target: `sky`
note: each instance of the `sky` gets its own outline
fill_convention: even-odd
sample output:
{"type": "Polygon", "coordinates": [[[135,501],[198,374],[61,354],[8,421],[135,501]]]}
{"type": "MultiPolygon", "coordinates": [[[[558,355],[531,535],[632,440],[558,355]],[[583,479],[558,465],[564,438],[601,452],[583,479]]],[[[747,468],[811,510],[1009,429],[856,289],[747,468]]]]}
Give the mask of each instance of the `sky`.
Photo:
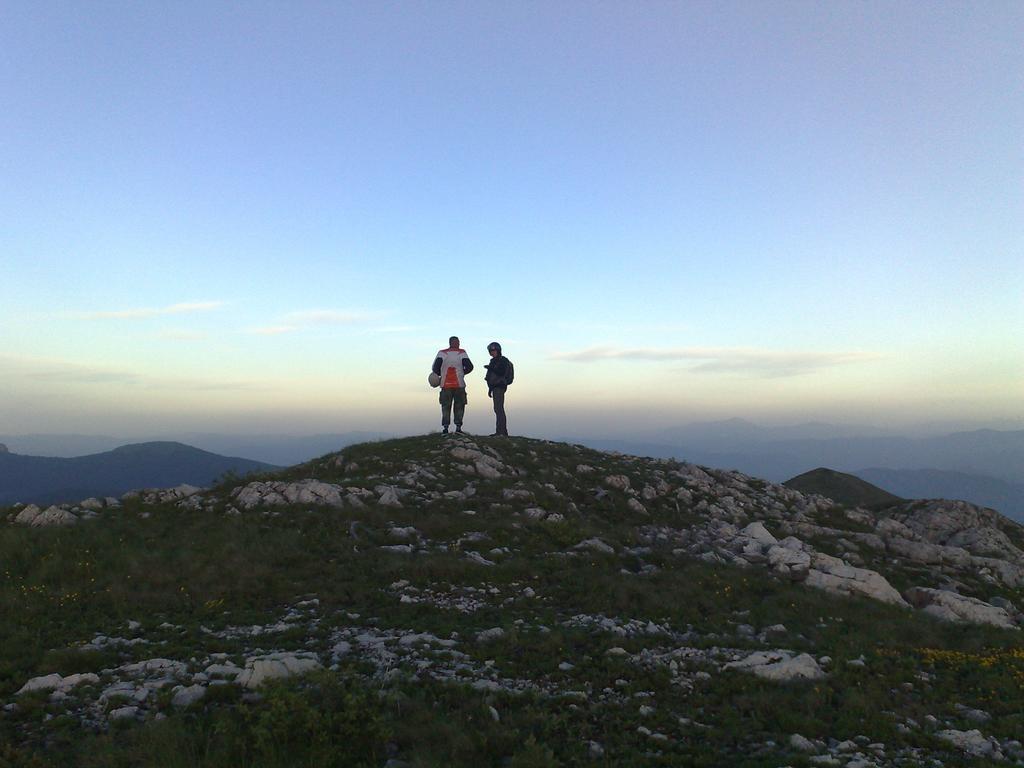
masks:
{"type": "Polygon", "coordinates": [[[469,378],[468,429],[488,433],[493,423],[483,378],[487,342],[499,340],[517,369],[507,400],[511,432],[619,435],[697,420],[740,417],[763,423],[834,422],[897,426],[939,422],[1020,427],[1024,408],[1024,8],[1021,2],[277,2],[73,3],[2,0],[0,15],[0,433],[167,434],[187,430],[300,434],[363,429],[421,433],[438,427],[437,393],[425,383],[434,355],[456,333],[478,368],[469,378]]]}

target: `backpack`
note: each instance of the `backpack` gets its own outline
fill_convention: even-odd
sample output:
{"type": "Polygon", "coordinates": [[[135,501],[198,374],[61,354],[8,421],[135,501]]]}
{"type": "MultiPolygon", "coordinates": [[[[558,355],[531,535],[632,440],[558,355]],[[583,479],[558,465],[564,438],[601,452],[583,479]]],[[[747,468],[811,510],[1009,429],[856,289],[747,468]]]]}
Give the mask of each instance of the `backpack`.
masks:
{"type": "Polygon", "coordinates": [[[507,364],[507,374],[505,377],[506,381],[506,385],[512,385],[514,378],[514,367],[511,361],[506,358],[507,364]]]}

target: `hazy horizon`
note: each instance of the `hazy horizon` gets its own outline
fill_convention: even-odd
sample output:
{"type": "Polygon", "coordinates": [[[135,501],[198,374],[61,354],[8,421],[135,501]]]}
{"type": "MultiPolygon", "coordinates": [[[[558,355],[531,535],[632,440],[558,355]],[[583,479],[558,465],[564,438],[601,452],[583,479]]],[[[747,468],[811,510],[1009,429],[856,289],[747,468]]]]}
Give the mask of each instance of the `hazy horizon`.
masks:
{"type": "Polygon", "coordinates": [[[8,4],[1,27],[3,115],[0,125],[0,433],[170,434],[174,432],[426,432],[438,426],[436,395],[424,381],[436,352],[456,333],[479,368],[469,379],[468,427],[491,432],[482,370],[488,341],[500,340],[517,371],[507,402],[511,431],[542,436],[635,434],[674,424],[741,417],[758,423],[851,422],[909,431],[927,424],[1019,424],[1024,412],[1024,235],[1023,136],[1024,4],[1009,2],[593,4],[211,4],[186,1],[169,6],[8,4]]]}

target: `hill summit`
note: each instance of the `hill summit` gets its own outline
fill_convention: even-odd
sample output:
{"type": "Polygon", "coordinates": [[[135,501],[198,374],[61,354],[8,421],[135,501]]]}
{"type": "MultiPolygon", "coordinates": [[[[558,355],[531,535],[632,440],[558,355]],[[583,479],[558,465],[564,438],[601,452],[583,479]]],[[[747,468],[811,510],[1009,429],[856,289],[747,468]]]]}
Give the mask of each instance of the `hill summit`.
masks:
{"type": "Polygon", "coordinates": [[[1024,760],[1020,741],[1024,662],[1019,629],[1024,567],[1024,529],[994,512],[957,501],[910,501],[871,511],[732,472],[675,461],[646,459],[537,440],[433,435],[357,445],[286,470],[217,486],[130,494],[87,515],[75,504],[37,524],[50,510],[14,508],[0,531],[0,559],[12,575],[0,585],[0,650],[9,661],[0,675],[0,735],[26,757],[61,764],[160,764],[157,754],[206,754],[203,765],[363,764],[368,765],[795,765],[896,766],[1024,760]]]}
{"type": "Polygon", "coordinates": [[[785,481],[782,485],[806,494],[819,494],[849,507],[885,507],[900,503],[903,499],[853,475],[847,474],[826,468],[817,468],[785,481]]]}

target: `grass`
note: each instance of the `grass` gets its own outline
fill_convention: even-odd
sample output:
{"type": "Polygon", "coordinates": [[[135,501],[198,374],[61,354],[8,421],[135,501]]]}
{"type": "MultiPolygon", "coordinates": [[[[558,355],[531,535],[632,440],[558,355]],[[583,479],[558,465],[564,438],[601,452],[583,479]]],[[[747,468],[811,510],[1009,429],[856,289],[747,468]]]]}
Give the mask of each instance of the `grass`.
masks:
{"type": "MultiPolygon", "coordinates": [[[[654,465],[541,441],[514,440],[502,445],[506,463],[523,468],[525,475],[484,482],[442,459],[438,490],[477,489],[469,501],[424,498],[400,508],[312,509],[302,506],[224,516],[236,478],[219,487],[216,510],[195,512],[136,503],[70,530],[0,526],[0,701],[8,702],[30,676],[105,671],[127,662],[158,656],[182,660],[224,652],[240,664],[253,648],[329,648],[334,633],[353,626],[457,636],[469,670],[495,669],[502,679],[528,681],[532,687],[516,695],[434,680],[408,669],[384,682],[364,662],[346,661],[338,669],[262,689],[260,701],[244,698],[235,686],[218,687],[200,705],[181,713],[160,700],[165,719],[92,732],[41,693],[19,697],[17,711],[0,716],[0,766],[186,766],[381,765],[393,755],[413,766],[488,765],[808,765],[805,757],[787,750],[788,734],[844,740],[864,734],[894,750],[925,749],[952,765],[984,765],[949,752],[927,729],[900,729],[908,717],[923,723],[927,714],[968,726],[954,705],[985,709],[993,718],[984,731],[1007,739],[1020,732],[1024,662],[1018,633],[946,624],[868,600],[840,599],[781,580],[762,570],[717,566],[673,555],[668,545],[634,557],[587,552],[553,557],[583,539],[598,535],[618,548],[637,544],[637,524],[688,525],[697,515],[669,501],[653,502],[644,521],[627,510],[625,493],[612,492],[598,501],[591,491],[606,474],[626,474],[637,490],[672,471],[671,462],[654,465]],[[814,684],[780,685],[737,672],[718,672],[680,685],[666,664],[640,662],[679,645],[663,634],[623,636],[563,622],[578,613],[667,625],[695,648],[759,648],[765,645],[740,633],[739,626],[786,625],[777,645],[832,658],[829,677],[814,684]],[[318,622],[257,638],[217,637],[210,630],[277,623],[288,607],[312,596],[319,600],[318,622]],[[468,614],[398,601],[397,582],[448,594],[474,586],[482,609],[468,614]],[[536,504],[566,517],[560,524],[529,521],[502,507],[504,490],[521,484],[534,492],[536,504]],[[431,545],[414,555],[383,554],[390,526],[414,526],[431,545]],[[487,569],[461,557],[466,548],[487,553],[498,546],[514,552],[487,569]],[[137,634],[150,642],[81,650],[97,634],[126,638],[137,634]],[[473,642],[477,631],[502,626],[506,636],[485,645],[473,642]],[[557,479],[559,471],[575,474],[578,463],[597,468],[577,483],[557,479]],[[455,547],[458,538],[485,530],[488,540],[455,547]],[[643,564],[658,568],[647,575],[623,575],[643,564]],[[537,597],[506,600],[529,586],[537,597]],[[602,744],[603,757],[590,756],[590,741],[602,744]],[[582,691],[585,698],[566,698],[557,691],[582,691]],[[137,633],[128,630],[128,620],[142,622],[137,633]],[[630,656],[608,656],[617,645],[630,656]],[[639,728],[669,737],[660,742],[639,728]],[[863,656],[865,668],[845,663],[863,656]]],[[[348,447],[340,467],[331,456],[281,474],[286,479],[312,477],[369,489],[431,456],[438,439],[427,437],[348,447]]]]}

